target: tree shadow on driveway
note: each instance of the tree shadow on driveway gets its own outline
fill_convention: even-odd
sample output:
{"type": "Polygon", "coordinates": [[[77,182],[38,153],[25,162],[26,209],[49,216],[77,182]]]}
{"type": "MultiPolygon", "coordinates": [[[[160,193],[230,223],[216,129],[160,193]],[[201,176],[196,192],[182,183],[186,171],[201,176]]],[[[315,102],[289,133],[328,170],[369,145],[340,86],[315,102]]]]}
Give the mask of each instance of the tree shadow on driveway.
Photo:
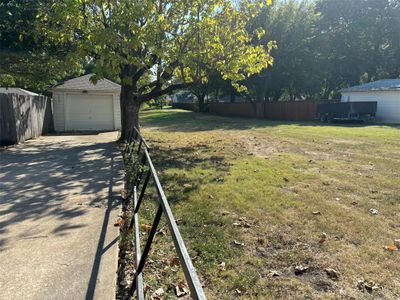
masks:
{"type": "MultiPolygon", "coordinates": [[[[101,256],[118,240],[118,235],[114,236],[114,240],[111,244],[106,237],[108,224],[114,221],[109,219],[111,211],[117,209],[120,202],[120,188],[122,165],[119,151],[115,144],[110,138],[97,140],[96,136],[47,136],[8,149],[0,152],[0,255],[12,252],[17,248],[24,247],[23,240],[44,239],[43,243],[51,244],[63,242],[71,238],[71,247],[78,242],[82,234],[82,243],[86,246],[85,239],[91,238],[87,245],[92,245],[90,251],[80,254],[81,258],[85,256],[86,264],[91,266],[86,271],[88,281],[82,293],[87,293],[87,297],[93,297],[100,265],[101,256]]],[[[82,277],[76,280],[85,281],[82,277]]]]}
{"type": "Polygon", "coordinates": [[[110,160],[119,155],[114,142],[74,146],[74,142],[64,141],[33,146],[27,145],[20,145],[10,151],[4,151],[0,153],[0,162],[1,166],[0,173],[1,186],[0,199],[0,235],[4,247],[4,236],[7,232],[9,227],[28,220],[38,220],[49,216],[66,222],[54,229],[54,234],[65,233],[70,225],[67,221],[84,215],[86,207],[103,207],[107,206],[107,201],[102,194],[104,189],[108,187],[110,178],[106,175],[110,170],[110,160]],[[66,200],[73,202],[75,206],[65,205],[66,200]]]}

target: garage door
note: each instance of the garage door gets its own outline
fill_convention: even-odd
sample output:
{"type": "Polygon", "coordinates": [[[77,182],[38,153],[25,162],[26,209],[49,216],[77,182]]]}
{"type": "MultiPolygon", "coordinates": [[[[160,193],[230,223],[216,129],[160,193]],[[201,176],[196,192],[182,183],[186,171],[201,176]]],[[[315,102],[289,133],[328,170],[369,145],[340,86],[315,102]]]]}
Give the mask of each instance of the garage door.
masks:
{"type": "Polygon", "coordinates": [[[113,100],[111,95],[89,95],[81,94],[77,95],[71,94],[67,94],[66,100],[66,110],[67,130],[74,130],[78,131],[93,130],[97,131],[108,130],[114,130],[113,105],[113,100]]]}

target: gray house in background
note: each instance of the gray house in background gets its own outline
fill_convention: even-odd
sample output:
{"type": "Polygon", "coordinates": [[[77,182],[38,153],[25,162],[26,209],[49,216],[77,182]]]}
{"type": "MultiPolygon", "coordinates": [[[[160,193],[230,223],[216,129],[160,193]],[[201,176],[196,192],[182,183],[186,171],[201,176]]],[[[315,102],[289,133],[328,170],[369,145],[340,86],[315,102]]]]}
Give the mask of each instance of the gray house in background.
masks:
{"type": "Polygon", "coordinates": [[[376,101],[377,105],[376,122],[387,123],[400,124],[400,79],[386,79],[355,86],[340,90],[342,95],[341,100],[343,102],[372,101],[376,101]]]}

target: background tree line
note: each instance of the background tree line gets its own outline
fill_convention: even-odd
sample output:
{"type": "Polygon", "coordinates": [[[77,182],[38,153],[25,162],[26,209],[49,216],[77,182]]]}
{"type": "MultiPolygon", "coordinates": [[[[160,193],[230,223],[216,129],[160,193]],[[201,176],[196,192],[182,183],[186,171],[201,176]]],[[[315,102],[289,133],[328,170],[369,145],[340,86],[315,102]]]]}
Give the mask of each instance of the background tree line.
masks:
{"type": "Polygon", "coordinates": [[[339,97],[338,90],[353,85],[386,78],[398,78],[400,74],[400,0],[288,0],[276,0],[272,6],[265,7],[248,25],[249,29],[260,26],[265,29],[266,34],[257,44],[262,44],[272,40],[276,41],[276,46],[271,52],[274,59],[273,65],[246,80],[244,84],[248,87],[247,93],[238,93],[210,70],[210,74],[216,77],[207,84],[197,87],[193,90],[202,102],[206,90],[211,100],[223,96],[228,100],[235,101],[236,97],[246,98],[252,101],[270,101],[304,99],[334,99],[339,97]],[[199,94],[199,90],[204,92],[199,94]]]}
{"type": "MultiPolygon", "coordinates": [[[[260,27],[267,33],[260,39],[254,39],[254,45],[270,46],[269,41],[276,41],[271,53],[274,60],[273,65],[241,82],[247,88],[246,92],[239,92],[211,65],[203,66],[203,71],[206,75],[200,84],[193,85],[189,88],[202,105],[207,98],[216,99],[224,97],[232,101],[239,97],[254,101],[269,101],[303,99],[320,99],[337,98],[339,89],[356,84],[384,78],[398,78],[400,74],[400,0],[276,0],[272,5],[266,6],[246,24],[248,32],[260,27]]],[[[75,42],[53,43],[48,37],[49,33],[37,26],[37,15],[41,8],[52,1],[9,0],[0,2],[0,86],[18,86],[40,92],[45,91],[48,86],[57,82],[80,74],[98,71],[92,57],[79,55],[75,50],[77,46],[75,42]]],[[[103,75],[120,82],[119,76],[102,68],[103,75]]]]}

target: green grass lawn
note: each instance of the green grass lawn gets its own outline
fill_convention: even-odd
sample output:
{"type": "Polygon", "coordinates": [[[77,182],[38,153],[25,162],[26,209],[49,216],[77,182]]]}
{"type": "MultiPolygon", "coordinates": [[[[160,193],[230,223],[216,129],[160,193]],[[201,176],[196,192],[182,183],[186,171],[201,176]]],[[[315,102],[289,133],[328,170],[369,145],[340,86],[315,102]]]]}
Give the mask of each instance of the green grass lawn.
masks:
{"type": "MultiPolygon", "coordinates": [[[[149,142],[153,159],[183,236],[209,299],[230,299],[238,297],[254,299],[333,298],[355,299],[376,298],[400,299],[400,251],[392,252],[382,249],[400,237],[400,128],[393,126],[325,125],[314,123],[288,123],[251,119],[221,117],[172,109],[146,111],[141,114],[142,133],[149,142]],[[328,275],[326,268],[332,268],[340,274],[338,279],[328,275]],[[300,265],[309,269],[296,276],[295,268],[300,265]],[[362,289],[360,281],[365,281],[374,290],[362,289]],[[379,210],[377,215],[370,214],[371,207],[379,210]],[[320,240],[324,232],[327,240],[320,240]]],[[[172,296],[171,288],[184,278],[175,264],[170,238],[167,234],[158,236],[144,273],[149,295],[161,286],[167,291],[167,297],[172,296]]],[[[142,222],[149,222],[151,203],[147,202],[149,215],[142,222]]]]}

